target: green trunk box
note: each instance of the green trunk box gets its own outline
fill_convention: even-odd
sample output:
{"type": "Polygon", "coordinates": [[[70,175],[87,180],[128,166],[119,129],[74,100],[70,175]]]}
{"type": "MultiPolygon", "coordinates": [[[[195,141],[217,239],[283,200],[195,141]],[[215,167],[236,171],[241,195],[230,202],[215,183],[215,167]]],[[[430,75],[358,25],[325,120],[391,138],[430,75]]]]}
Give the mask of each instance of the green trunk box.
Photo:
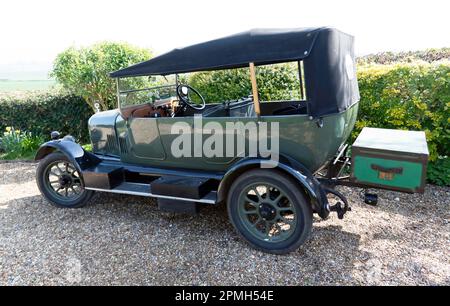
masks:
{"type": "Polygon", "coordinates": [[[423,193],[425,184],[427,163],[429,154],[426,140],[425,133],[420,131],[411,131],[371,128],[365,127],[361,132],[355,141],[352,146],[352,155],[351,180],[355,182],[369,187],[380,188],[412,193],[415,192],[423,193]]]}

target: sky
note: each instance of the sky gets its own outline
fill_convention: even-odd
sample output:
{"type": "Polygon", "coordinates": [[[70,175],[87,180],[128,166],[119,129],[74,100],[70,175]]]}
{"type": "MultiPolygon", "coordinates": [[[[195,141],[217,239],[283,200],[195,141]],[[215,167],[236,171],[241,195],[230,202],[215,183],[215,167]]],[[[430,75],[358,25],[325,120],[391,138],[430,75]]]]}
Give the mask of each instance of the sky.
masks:
{"type": "Polygon", "coordinates": [[[0,78],[23,79],[45,79],[57,54],[70,46],[84,46],[101,41],[125,41],[141,47],[151,48],[157,55],[176,48],[232,34],[254,28],[277,28],[292,27],[333,26],[356,37],[355,45],[357,56],[384,51],[420,50],[428,48],[450,47],[450,0],[423,0],[419,1],[387,0],[358,1],[348,0],[293,0],[223,0],[219,1],[181,0],[154,1],[146,0],[1,0],[0,5],[0,78]]]}

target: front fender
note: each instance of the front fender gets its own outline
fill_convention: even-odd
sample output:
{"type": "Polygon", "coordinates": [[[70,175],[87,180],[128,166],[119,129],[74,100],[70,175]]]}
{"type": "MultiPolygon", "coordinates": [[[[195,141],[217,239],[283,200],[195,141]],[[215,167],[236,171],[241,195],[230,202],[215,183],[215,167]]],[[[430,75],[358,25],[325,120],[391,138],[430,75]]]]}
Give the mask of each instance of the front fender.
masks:
{"type": "Polygon", "coordinates": [[[241,160],[233,165],[225,174],[218,187],[218,202],[224,201],[227,193],[234,179],[244,172],[251,169],[258,168],[271,168],[278,169],[288,174],[296,180],[305,190],[311,199],[314,210],[323,218],[328,217],[327,208],[327,202],[319,182],[314,177],[309,170],[291,158],[284,156],[280,156],[280,160],[276,162],[272,160],[257,158],[248,158],[241,160]]]}
{"type": "Polygon", "coordinates": [[[55,151],[60,151],[73,163],[77,170],[81,173],[85,169],[89,167],[93,166],[99,163],[101,160],[94,155],[86,151],[78,144],[72,141],[68,140],[52,140],[41,145],[36,154],[35,159],[37,161],[42,159],[46,156],[55,151]]]}

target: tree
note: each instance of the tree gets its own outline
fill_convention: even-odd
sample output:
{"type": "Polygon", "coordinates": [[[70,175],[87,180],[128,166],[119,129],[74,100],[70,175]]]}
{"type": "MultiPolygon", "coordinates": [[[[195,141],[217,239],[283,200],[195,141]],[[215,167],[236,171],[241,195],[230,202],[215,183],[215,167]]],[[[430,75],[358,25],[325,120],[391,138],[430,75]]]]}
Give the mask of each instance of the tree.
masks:
{"type": "Polygon", "coordinates": [[[100,105],[101,110],[112,109],[116,107],[116,85],[115,80],[109,77],[109,73],[149,59],[153,56],[150,50],[135,47],[125,43],[102,42],[85,48],[79,48],[71,47],[62,52],[56,57],[51,75],[65,88],[71,92],[84,98],[89,105],[95,110],[94,105],[97,101],[100,105]]]}

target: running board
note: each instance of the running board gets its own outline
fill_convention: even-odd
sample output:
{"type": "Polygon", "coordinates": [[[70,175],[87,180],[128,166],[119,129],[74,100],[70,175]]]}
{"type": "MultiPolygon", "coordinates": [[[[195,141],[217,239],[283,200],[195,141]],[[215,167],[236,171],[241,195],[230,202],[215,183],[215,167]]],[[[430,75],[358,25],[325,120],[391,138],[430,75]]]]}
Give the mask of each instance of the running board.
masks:
{"type": "Polygon", "coordinates": [[[85,189],[90,190],[123,194],[142,196],[173,200],[202,203],[207,204],[216,204],[217,198],[217,191],[211,191],[202,197],[198,199],[173,196],[156,194],[152,193],[151,184],[139,183],[128,182],[124,182],[111,189],[98,188],[94,187],[85,187],[85,189]]]}

